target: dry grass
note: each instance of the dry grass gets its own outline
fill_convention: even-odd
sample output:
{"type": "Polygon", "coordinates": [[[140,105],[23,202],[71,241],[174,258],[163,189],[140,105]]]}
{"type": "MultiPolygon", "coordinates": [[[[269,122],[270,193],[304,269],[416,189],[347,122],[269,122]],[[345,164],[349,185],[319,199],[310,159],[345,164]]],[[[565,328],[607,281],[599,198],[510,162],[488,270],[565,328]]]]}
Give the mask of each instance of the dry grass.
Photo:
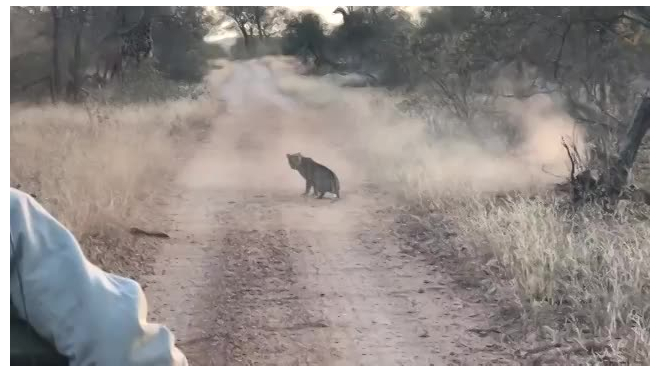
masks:
{"type": "Polygon", "coordinates": [[[591,206],[575,211],[568,210],[562,200],[550,195],[536,198],[520,197],[459,196],[455,198],[445,194],[436,198],[419,197],[417,201],[424,199],[427,206],[433,204],[429,216],[439,212],[447,228],[458,234],[453,246],[467,251],[468,258],[479,263],[477,270],[486,273],[493,293],[496,289],[501,295],[514,295],[506,300],[518,306],[520,318],[524,321],[525,340],[565,344],[580,344],[592,340],[601,345],[601,350],[578,358],[569,354],[556,354],[541,362],[573,364],[649,364],[650,314],[650,236],[649,209],[644,205],[634,205],[634,209],[625,209],[614,215],[606,215],[599,207],[591,206]]]}
{"type": "Polygon", "coordinates": [[[140,69],[129,69],[124,72],[123,79],[120,83],[117,79],[112,80],[102,87],[94,86],[92,83],[85,86],[86,90],[89,94],[87,100],[105,103],[125,105],[140,102],[170,102],[174,100],[183,99],[200,96],[207,92],[205,84],[191,83],[186,83],[167,79],[164,75],[154,68],[152,60],[142,65],[140,69]]]}
{"type": "Polygon", "coordinates": [[[192,142],[195,129],[203,127],[216,112],[208,101],[179,100],[159,104],[87,107],[66,105],[21,107],[11,106],[10,154],[11,186],[20,185],[23,190],[37,195],[39,201],[78,237],[91,260],[112,271],[135,275],[140,267],[140,256],[145,254],[133,245],[127,230],[130,226],[161,228],[152,210],[161,187],[176,170],[176,158],[184,148],[183,144],[192,142]],[[130,250],[122,252],[120,245],[130,250]]]}
{"type": "MultiPolygon", "coordinates": [[[[388,185],[403,197],[403,204],[414,210],[412,218],[403,217],[407,225],[403,232],[422,249],[431,249],[441,260],[452,254],[448,269],[455,271],[458,281],[483,287],[487,296],[515,309],[515,323],[524,325],[514,330],[525,342],[557,342],[569,346],[592,340],[604,346],[597,352],[582,352],[578,358],[564,359],[558,362],[568,364],[599,363],[649,364],[650,306],[650,226],[648,205],[630,204],[615,215],[608,215],[595,205],[572,211],[558,195],[548,194],[547,189],[567,176],[566,154],[561,149],[561,137],[572,137],[577,128],[570,118],[551,102],[529,100],[506,106],[522,135],[522,142],[512,148],[492,123],[484,122],[486,141],[454,134],[451,127],[455,122],[444,120],[440,109],[437,122],[426,122],[428,126],[437,126],[439,137],[427,141],[429,135],[407,122],[403,125],[389,125],[367,133],[377,144],[364,140],[370,156],[374,155],[374,177],[380,185],[388,185]]],[[[640,174],[634,177],[642,188],[649,174],[640,174]]],[[[639,164],[648,164],[648,157],[640,153],[639,164]]]]}

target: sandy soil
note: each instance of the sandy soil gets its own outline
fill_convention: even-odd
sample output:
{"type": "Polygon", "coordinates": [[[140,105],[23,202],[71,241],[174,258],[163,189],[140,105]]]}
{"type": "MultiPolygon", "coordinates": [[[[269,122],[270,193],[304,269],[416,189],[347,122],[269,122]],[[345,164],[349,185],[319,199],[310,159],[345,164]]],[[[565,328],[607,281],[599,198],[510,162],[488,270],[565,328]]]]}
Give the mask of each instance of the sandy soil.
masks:
{"type": "Polygon", "coordinates": [[[489,316],[496,308],[470,300],[441,269],[433,269],[425,259],[405,248],[392,232],[396,214],[385,207],[394,204],[389,195],[373,187],[350,162],[350,154],[342,152],[341,142],[321,139],[291,123],[291,111],[302,104],[277,92],[275,85],[249,83],[256,75],[268,82],[270,70],[258,61],[235,65],[223,85],[229,112],[215,123],[213,132],[182,167],[172,192],[167,213],[175,225],[155,262],[155,275],[145,278],[152,319],[166,323],[176,334],[178,343],[193,365],[469,365],[515,364],[510,352],[491,336],[481,336],[470,329],[489,327],[489,316]],[[342,198],[337,201],[300,197],[305,182],[288,165],[284,154],[296,152],[295,141],[304,141],[307,148],[316,147],[323,163],[335,170],[342,182],[342,198]],[[267,126],[257,124],[256,115],[269,121],[267,126]]]}

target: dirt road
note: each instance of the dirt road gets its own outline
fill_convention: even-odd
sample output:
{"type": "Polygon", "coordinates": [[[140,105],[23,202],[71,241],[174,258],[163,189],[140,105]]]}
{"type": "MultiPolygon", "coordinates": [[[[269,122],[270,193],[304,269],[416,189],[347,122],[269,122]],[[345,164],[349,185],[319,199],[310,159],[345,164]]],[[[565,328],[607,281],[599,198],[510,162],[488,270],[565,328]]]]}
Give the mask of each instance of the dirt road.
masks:
{"type": "Polygon", "coordinates": [[[402,247],[391,231],[395,215],[386,208],[394,203],[387,194],[375,189],[353,164],[350,153],[343,152],[341,137],[315,135],[316,126],[302,127],[313,115],[304,116],[303,104],[278,92],[268,67],[256,61],[235,65],[221,85],[228,105],[228,113],[218,119],[208,140],[182,168],[173,188],[168,213],[173,222],[172,237],[157,258],[155,276],[146,278],[151,317],[173,328],[179,344],[194,365],[397,365],[512,364],[510,357],[491,337],[481,337],[468,329],[488,327],[488,315],[495,310],[483,304],[470,302],[440,270],[433,270],[425,260],[402,247]],[[300,176],[289,168],[284,154],[302,150],[336,171],[342,183],[342,198],[336,202],[300,197],[305,184],[300,176]]]}

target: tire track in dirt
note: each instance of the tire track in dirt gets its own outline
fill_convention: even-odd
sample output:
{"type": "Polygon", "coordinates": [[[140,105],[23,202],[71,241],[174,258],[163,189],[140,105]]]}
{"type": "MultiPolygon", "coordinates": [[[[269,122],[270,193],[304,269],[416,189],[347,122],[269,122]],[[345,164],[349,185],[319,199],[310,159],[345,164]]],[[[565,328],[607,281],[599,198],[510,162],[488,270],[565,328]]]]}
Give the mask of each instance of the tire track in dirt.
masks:
{"type": "MultiPolygon", "coordinates": [[[[368,187],[347,162],[339,164],[340,174],[352,174],[343,185],[342,199],[336,202],[299,197],[303,182],[286,166],[284,138],[291,135],[284,124],[288,112],[253,104],[250,110],[267,110],[274,124],[267,131],[249,124],[248,112],[234,111],[217,124],[209,142],[198,149],[196,156],[183,166],[176,185],[180,193],[169,206],[175,227],[157,260],[147,291],[153,318],[170,326],[191,363],[201,365],[392,365],[512,364],[510,353],[491,338],[479,336],[467,329],[488,327],[488,316],[495,308],[466,300],[449,278],[437,270],[431,270],[425,259],[407,253],[392,232],[395,215],[380,206],[394,203],[388,196],[368,187]],[[282,163],[280,167],[264,176],[258,169],[282,163]]],[[[253,64],[234,66],[237,76],[252,76],[253,64]]],[[[230,79],[229,86],[241,87],[230,79]]],[[[249,92],[242,91],[240,97],[250,96],[249,92]]]]}

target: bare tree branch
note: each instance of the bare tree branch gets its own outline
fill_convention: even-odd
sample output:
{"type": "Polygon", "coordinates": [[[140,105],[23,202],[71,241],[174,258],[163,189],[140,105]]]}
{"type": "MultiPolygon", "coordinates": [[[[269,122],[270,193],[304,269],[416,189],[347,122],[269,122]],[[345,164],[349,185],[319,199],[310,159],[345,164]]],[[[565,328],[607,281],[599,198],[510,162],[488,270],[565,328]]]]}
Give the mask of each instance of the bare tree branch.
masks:
{"type": "Polygon", "coordinates": [[[563,52],[566,39],[571,29],[572,24],[569,21],[561,37],[561,42],[557,56],[554,61],[554,78],[557,79],[559,78],[559,74],[560,64],[562,57],[563,52]]]}
{"type": "Polygon", "coordinates": [[[571,153],[571,151],[569,147],[566,142],[564,137],[562,137],[562,141],[561,139],[562,145],[566,151],[571,164],[570,175],[570,181],[571,183],[575,183],[575,175],[576,161],[571,153]]]}

